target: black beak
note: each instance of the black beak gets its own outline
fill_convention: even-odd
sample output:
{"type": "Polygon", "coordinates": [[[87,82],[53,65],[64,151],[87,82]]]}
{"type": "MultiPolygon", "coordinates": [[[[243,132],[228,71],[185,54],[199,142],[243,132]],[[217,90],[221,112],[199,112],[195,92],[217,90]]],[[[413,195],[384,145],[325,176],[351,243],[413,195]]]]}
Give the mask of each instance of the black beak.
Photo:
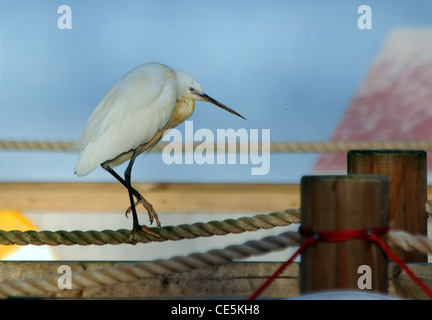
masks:
{"type": "Polygon", "coordinates": [[[211,103],[233,114],[246,120],[244,117],[232,109],[228,107],[220,102],[216,100],[204,93],[200,94],[201,93],[194,92],[202,98],[202,101],[206,101],[211,103]]]}

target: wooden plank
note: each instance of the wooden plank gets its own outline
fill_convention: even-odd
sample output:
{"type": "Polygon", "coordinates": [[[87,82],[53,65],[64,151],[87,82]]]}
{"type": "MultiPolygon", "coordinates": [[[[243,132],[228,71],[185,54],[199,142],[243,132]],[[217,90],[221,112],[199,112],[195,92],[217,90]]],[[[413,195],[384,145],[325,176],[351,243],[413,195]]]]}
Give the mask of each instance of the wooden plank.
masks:
{"type": "MultiPolygon", "coordinates": [[[[144,297],[148,298],[193,297],[239,297],[246,298],[268,277],[272,274],[279,264],[275,263],[232,263],[234,264],[198,269],[193,271],[121,283],[105,286],[97,286],[80,290],[63,290],[55,296],[60,297],[85,297],[90,298],[113,297],[144,297]]],[[[87,262],[55,261],[40,262],[20,261],[0,261],[0,281],[11,280],[18,280],[32,278],[38,278],[46,276],[62,276],[57,272],[59,265],[67,265],[71,267],[72,273],[87,270],[93,270],[101,268],[107,268],[124,264],[124,262],[87,262]]],[[[267,292],[263,296],[275,298],[298,295],[297,277],[298,273],[298,265],[294,264],[286,269],[267,292]]]]}
{"type": "MultiPolygon", "coordinates": [[[[402,271],[400,267],[392,263],[389,273],[391,283],[390,286],[390,290],[394,295],[405,298],[424,299],[430,299],[427,295],[409,276],[406,272],[402,271]]],[[[428,288],[432,288],[432,264],[424,263],[407,263],[407,265],[410,269],[428,288]]]]}
{"type": "MultiPolygon", "coordinates": [[[[300,207],[300,185],[266,184],[206,184],[154,183],[138,183],[134,185],[154,206],[158,212],[260,212],[264,213],[300,207]]],[[[61,211],[80,212],[123,212],[128,205],[128,198],[126,190],[118,183],[56,183],[0,182],[0,209],[12,209],[20,211],[46,211],[57,212],[61,211]]],[[[428,195],[432,194],[432,186],[428,186],[428,195]]]]}
{"type": "MultiPolygon", "coordinates": [[[[69,290],[65,289],[55,296],[60,297],[117,298],[127,297],[150,298],[247,298],[279,267],[281,263],[267,262],[237,262],[231,264],[194,270],[190,272],[178,273],[167,276],[162,276],[100,287],[87,288],[83,290],[69,290]]],[[[38,262],[1,261],[0,266],[0,281],[43,277],[44,276],[62,276],[57,273],[58,267],[65,264],[71,267],[72,273],[84,270],[92,270],[125,264],[122,262],[107,261],[103,262],[82,262],[60,261],[38,262]]],[[[299,263],[293,263],[261,294],[260,298],[287,298],[299,296],[299,263]]],[[[391,263],[388,274],[390,282],[389,294],[397,297],[415,299],[426,299],[427,297],[421,289],[396,265],[391,263]]],[[[424,281],[427,286],[432,287],[432,264],[417,263],[415,264],[408,264],[409,268],[424,281]]]]}
{"type": "MultiPolygon", "coordinates": [[[[138,183],[133,185],[151,203],[158,212],[269,212],[299,207],[300,201],[299,185],[267,184],[209,184],[175,183],[138,183]]],[[[126,189],[119,183],[14,183],[2,182],[0,186],[0,209],[12,209],[22,211],[49,211],[110,212],[123,212],[128,206],[128,198],[126,189]]]]}

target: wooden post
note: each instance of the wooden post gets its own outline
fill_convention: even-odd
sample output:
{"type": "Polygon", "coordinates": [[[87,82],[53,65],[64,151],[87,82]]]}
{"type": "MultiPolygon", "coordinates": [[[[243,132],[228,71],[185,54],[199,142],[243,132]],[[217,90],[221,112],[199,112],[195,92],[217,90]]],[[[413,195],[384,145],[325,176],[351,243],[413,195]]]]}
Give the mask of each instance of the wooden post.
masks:
{"type": "MultiPolygon", "coordinates": [[[[388,201],[388,180],[386,176],[370,175],[350,175],[346,176],[306,176],[301,179],[301,224],[302,228],[316,232],[350,230],[381,227],[387,226],[388,201]]],[[[387,258],[376,244],[360,239],[354,239],[336,243],[321,242],[317,243],[308,248],[302,253],[300,265],[300,290],[302,294],[325,290],[346,289],[359,290],[358,282],[364,271],[359,270],[360,265],[370,267],[372,291],[387,293],[388,287],[388,275],[387,258]]]]}
{"type": "MultiPolygon", "coordinates": [[[[348,152],[347,159],[348,174],[376,174],[388,176],[389,182],[389,225],[394,230],[403,230],[413,234],[427,235],[427,215],[425,209],[427,197],[427,155],[425,151],[415,150],[352,150],[348,152]]],[[[394,250],[394,253],[401,259],[406,262],[427,262],[427,255],[416,253],[409,253],[402,250],[394,250]]]]}

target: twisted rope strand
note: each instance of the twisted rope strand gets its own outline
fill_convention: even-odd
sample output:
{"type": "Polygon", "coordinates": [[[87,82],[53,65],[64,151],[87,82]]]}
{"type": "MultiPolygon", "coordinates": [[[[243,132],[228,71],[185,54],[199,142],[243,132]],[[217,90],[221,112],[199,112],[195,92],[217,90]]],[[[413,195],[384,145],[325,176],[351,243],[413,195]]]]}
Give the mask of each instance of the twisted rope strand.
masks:
{"type": "MultiPolygon", "coordinates": [[[[275,212],[268,214],[257,215],[253,217],[243,217],[236,220],[232,219],[228,219],[223,221],[213,221],[206,223],[197,223],[190,225],[169,226],[160,228],[151,228],[152,231],[158,234],[160,238],[155,237],[141,231],[135,235],[135,240],[140,243],[147,243],[155,241],[161,242],[170,240],[175,241],[183,239],[194,239],[200,237],[209,237],[215,235],[224,235],[232,233],[240,233],[248,231],[255,231],[259,229],[269,229],[278,226],[286,226],[291,224],[300,222],[300,212],[296,209],[291,209],[280,212],[275,212]]],[[[104,245],[109,244],[113,245],[125,243],[129,243],[128,239],[131,231],[124,229],[115,231],[111,230],[97,231],[23,231],[6,231],[0,230],[0,244],[5,245],[27,245],[31,244],[36,245],[104,245]]],[[[388,234],[388,243],[390,247],[398,248],[408,252],[415,251],[425,254],[432,254],[432,240],[426,237],[419,235],[411,235],[402,231],[390,231],[388,234]]]]}
{"type": "MultiPolygon", "coordinates": [[[[298,245],[302,239],[298,232],[286,232],[278,236],[270,236],[258,241],[249,241],[242,245],[233,245],[223,249],[212,250],[206,253],[195,253],[185,257],[176,257],[166,260],[159,260],[152,262],[145,262],[123,265],[117,267],[73,273],[72,277],[73,289],[80,289],[113,284],[175,273],[191,271],[200,268],[226,264],[242,259],[298,245]]],[[[36,279],[12,280],[0,282],[0,298],[25,296],[45,296],[54,295],[62,290],[57,286],[58,276],[49,276],[36,279]]],[[[388,234],[390,246],[410,251],[415,250],[424,253],[432,253],[432,240],[419,236],[412,236],[402,231],[393,231],[388,234]]]]}
{"type": "MultiPolygon", "coordinates": [[[[206,253],[196,253],[183,257],[178,256],[167,260],[159,260],[152,262],[145,262],[129,264],[104,269],[76,272],[72,274],[73,289],[82,289],[119,283],[190,271],[201,268],[226,264],[253,256],[260,255],[298,245],[301,241],[301,237],[298,232],[286,232],[278,236],[266,237],[258,241],[249,241],[241,245],[232,245],[224,249],[212,250],[206,253]]],[[[34,279],[12,280],[0,282],[0,298],[31,296],[51,296],[63,291],[57,286],[58,275],[34,279]]],[[[389,235],[389,245],[410,251],[415,250],[425,253],[432,253],[432,242],[420,236],[412,236],[402,231],[391,231],[389,235]],[[418,243],[427,245],[419,245],[418,243]]]]}
{"type": "MultiPolygon", "coordinates": [[[[286,232],[278,236],[274,236],[266,237],[258,241],[249,241],[241,245],[233,245],[223,249],[212,250],[206,253],[195,253],[185,257],[176,257],[166,260],[159,260],[152,262],[133,263],[104,269],[76,272],[72,274],[72,289],[83,289],[98,286],[108,285],[153,277],[175,273],[191,271],[200,268],[215,266],[231,263],[232,261],[247,258],[255,255],[259,255],[297,245],[300,240],[300,235],[296,232],[286,232]]],[[[45,296],[54,295],[63,290],[59,288],[57,283],[59,275],[34,279],[12,280],[0,282],[0,298],[31,296],[45,296]]]]}
{"type": "Polygon", "coordinates": [[[398,248],[407,252],[417,252],[425,254],[432,254],[432,240],[424,236],[420,235],[412,235],[406,232],[402,231],[392,231],[388,233],[387,242],[390,247],[398,248]]]}
{"type": "Polygon", "coordinates": [[[51,141],[53,142],[45,141],[0,141],[0,150],[17,150],[40,151],[67,151],[71,152],[75,150],[74,149],[75,144],[73,142],[69,142],[51,141]]]}
{"type": "MultiPolygon", "coordinates": [[[[418,140],[416,141],[341,141],[319,142],[273,142],[270,146],[270,152],[275,153],[300,152],[338,153],[345,152],[352,149],[409,149],[432,150],[432,141],[428,140],[418,140]]],[[[0,141],[0,150],[7,150],[47,151],[74,152],[76,150],[74,142],[48,141],[0,141]]],[[[247,152],[251,150],[260,151],[258,144],[251,143],[250,145],[243,145],[239,144],[235,146],[228,145],[225,152],[247,152]]],[[[166,147],[168,143],[159,143],[149,152],[160,152],[166,147]]],[[[194,151],[199,144],[195,143],[193,146],[194,151]]],[[[184,152],[185,147],[182,143],[181,147],[184,152]]],[[[216,143],[214,148],[217,149],[216,143]]]]}
{"type": "MultiPolygon", "coordinates": [[[[255,231],[261,229],[269,229],[278,226],[286,226],[291,224],[300,222],[300,214],[298,209],[291,209],[280,212],[275,212],[268,214],[262,214],[251,217],[244,217],[237,219],[227,219],[223,221],[213,221],[206,223],[197,223],[190,225],[169,226],[160,228],[148,228],[161,237],[156,237],[142,231],[136,232],[134,240],[139,243],[147,243],[155,241],[160,242],[169,240],[194,239],[200,237],[209,237],[215,235],[224,235],[232,233],[240,233],[248,231],[255,231]]],[[[104,245],[108,244],[115,245],[129,242],[130,231],[125,229],[115,231],[111,230],[97,231],[19,231],[6,231],[0,230],[0,244],[5,245],[50,245],[54,246],[61,245],[104,245]]]]}

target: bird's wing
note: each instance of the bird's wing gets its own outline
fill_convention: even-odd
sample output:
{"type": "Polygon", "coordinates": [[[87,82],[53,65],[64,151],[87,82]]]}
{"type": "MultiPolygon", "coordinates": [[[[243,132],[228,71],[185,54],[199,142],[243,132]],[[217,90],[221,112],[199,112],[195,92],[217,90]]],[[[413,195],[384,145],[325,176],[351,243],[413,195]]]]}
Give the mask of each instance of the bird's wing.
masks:
{"type": "Polygon", "coordinates": [[[151,140],[157,132],[163,128],[173,115],[178,95],[178,88],[174,72],[168,67],[156,64],[148,65],[149,64],[135,68],[118,81],[110,90],[90,116],[78,147],[81,153],[74,171],[79,177],[87,174],[106,161],[114,159],[119,155],[134,149],[151,140]]]}

